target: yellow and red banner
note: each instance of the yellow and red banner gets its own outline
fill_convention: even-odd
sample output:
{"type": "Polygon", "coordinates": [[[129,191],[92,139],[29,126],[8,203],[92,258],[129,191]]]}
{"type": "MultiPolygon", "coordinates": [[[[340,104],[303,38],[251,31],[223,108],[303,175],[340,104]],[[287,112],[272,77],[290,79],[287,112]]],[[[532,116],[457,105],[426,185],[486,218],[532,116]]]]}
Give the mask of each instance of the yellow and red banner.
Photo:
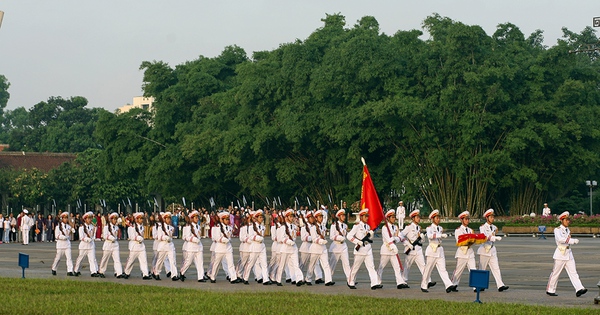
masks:
{"type": "Polygon", "coordinates": [[[367,208],[369,209],[369,214],[368,223],[371,229],[374,230],[379,226],[384,217],[383,210],[371,177],[365,162],[363,161],[363,177],[361,193],[361,210],[367,208]]]}

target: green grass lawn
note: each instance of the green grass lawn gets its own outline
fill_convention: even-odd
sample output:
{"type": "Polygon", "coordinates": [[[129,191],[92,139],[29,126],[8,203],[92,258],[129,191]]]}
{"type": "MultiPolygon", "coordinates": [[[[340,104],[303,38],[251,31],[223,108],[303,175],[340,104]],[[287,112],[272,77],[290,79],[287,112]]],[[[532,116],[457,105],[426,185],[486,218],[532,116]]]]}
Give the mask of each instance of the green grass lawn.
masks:
{"type": "Polygon", "coordinates": [[[0,305],[0,314],[185,314],[337,314],[511,314],[598,314],[598,309],[578,309],[512,304],[488,303],[482,304],[450,302],[438,300],[408,300],[349,296],[345,295],[327,295],[283,292],[269,293],[228,293],[191,289],[161,287],[146,285],[130,285],[105,282],[85,282],[69,280],[51,280],[8,278],[0,278],[4,301],[0,305]]]}

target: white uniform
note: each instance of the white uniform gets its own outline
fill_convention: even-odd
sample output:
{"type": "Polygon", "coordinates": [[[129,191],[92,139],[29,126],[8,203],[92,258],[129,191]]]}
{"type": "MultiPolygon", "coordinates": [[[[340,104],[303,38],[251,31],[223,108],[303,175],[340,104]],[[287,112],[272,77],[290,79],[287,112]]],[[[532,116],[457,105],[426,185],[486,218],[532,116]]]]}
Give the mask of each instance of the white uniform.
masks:
{"type": "Polygon", "coordinates": [[[341,259],[343,269],[346,277],[347,283],[349,283],[349,277],[351,273],[351,268],[349,262],[349,257],[347,243],[346,245],[347,226],[344,222],[336,221],[334,225],[333,223],[330,228],[330,238],[332,242],[329,248],[331,255],[329,263],[332,275],[333,276],[337,262],[341,259]]]}
{"type": "MultiPolygon", "coordinates": [[[[422,247],[418,245],[412,246],[411,244],[413,243],[420,237],[421,229],[419,225],[413,222],[406,227],[406,228],[402,230],[401,235],[404,240],[404,250],[405,254],[410,248],[410,251],[407,255],[405,259],[404,270],[403,277],[405,281],[408,281],[408,278],[412,264],[415,262],[422,276],[423,275],[425,266],[425,260],[423,254],[422,247]]],[[[430,282],[430,279],[427,281],[430,282]]]]}
{"type": "Polygon", "coordinates": [[[201,229],[200,224],[192,223],[187,225],[183,228],[182,235],[184,242],[182,249],[183,255],[183,264],[181,268],[181,275],[184,275],[193,262],[195,265],[197,272],[197,276],[198,280],[202,280],[204,278],[203,255],[203,246],[201,242],[201,229]]]}
{"type": "Polygon", "coordinates": [[[371,283],[371,287],[378,285],[378,279],[377,272],[375,269],[371,244],[368,242],[363,243],[361,240],[368,234],[374,233],[370,229],[369,225],[361,221],[355,224],[352,229],[347,235],[347,239],[355,245],[360,245],[359,249],[354,248],[354,261],[351,270],[348,285],[354,286],[357,272],[362,264],[364,262],[369,274],[371,283]]]}
{"type": "Polygon", "coordinates": [[[559,277],[562,270],[566,269],[567,273],[576,292],[584,289],[577,272],[574,258],[570,246],[578,243],[578,240],[571,238],[569,229],[561,224],[559,227],[554,229],[555,241],[557,245],[557,249],[555,251],[553,256],[554,262],[554,266],[551,274],[550,275],[546,291],[550,293],[555,293],[559,277]]]}
{"type": "Polygon", "coordinates": [[[277,238],[277,229],[279,225],[279,224],[272,226],[271,240],[272,238],[271,253],[271,259],[270,259],[268,268],[269,270],[269,275],[270,279],[275,280],[278,268],[279,267],[280,253],[279,249],[280,245],[277,238]]]}
{"type": "Polygon", "coordinates": [[[114,269],[117,276],[121,275],[123,271],[122,265],[120,259],[119,247],[118,238],[119,227],[111,223],[104,226],[103,229],[102,238],[105,240],[103,246],[103,255],[100,264],[99,273],[104,274],[108,267],[108,262],[111,256],[114,263],[114,269]]]}
{"type": "Polygon", "coordinates": [[[33,219],[31,218],[27,215],[23,215],[21,219],[21,222],[20,229],[22,233],[22,241],[25,245],[29,244],[29,237],[30,229],[33,224],[33,219]]]}
{"type": "Polygon", "coordinates": [[[280,257],[279,266],[276,275],[276,282],[280,284],[283,271],[287,266],[289,270],[292,281],[298,282],[303,280],[303,274],[299,267],[298,254],[298,249],[295,242],[297,231],[297,226],[291,223],[284,222],[277,230],[277,239],[279,243],[280,257]]]}
{"type": "Polygon", "coordinates": [[[238,278],[243,278],[245,268],[247,267],[250,256],[248,239],[249,225],[246,224],[240,227],[239,236],[240,243],[239,248],[239,259],[236,266],[236,273],[238,278]]]}
{"type": "Polygon", "coordinates": [[[398,206],[396,210],[396,216],[399,229],[402,230],[404,227],[404,221],[406,213],[406,210],[404,206],[402,205],[400,206],[398,206]]]}
{"type": "Polygon", "coordinates": [[[71,225],[60,222],[55,229],[55,236],[57,253],[52,266],[52,270],[56,271],[61,258],[64,255],[66,259],[67,271],[69,272],[73,272],[73,265],[71,253],[71,244],[70,240],[71,234],[71,225]]]}
{"type": "MultiPolygon", "coordinates": [[[[455,256],[457,260],[457,265],[452,277],[452,282],[454,285],[458,285],[460,281],[464,269],[468,266],[469,270],[476,269],[475,255],[473,249],[469,246],[458,246],[455,256]]],[[[472,234],[473,230],[467,226],[462,225],[455,230],[455,236],[457,243],[460,236],[464,234],[472,234]]]]}
{"type": "Polygon", "coordinates": [[[140,267],[141,272],[144,277],[148,277],[149,275],[146,250],[145,245],[143,242],[144,238],[144,229],[143,225],[139,225],[135,222],[132,226],[128,227],[128,232],[129,242],[128,246],[130,253],[126,265],[124,273],[129,276],[133,268],[133,264],[136,259],[139,261],[140,267]]]}
{"type": "Polygon", "coordinates": [[[312,279],[312,274],[307,273],[310,260],[310,245],[312,244],[312,240],[311,236],[310,231],[311,224],[307,222],[307,223],[300,227],[299,226],[300,231],[300,235],[301,245],[299,248],[299,267],[306,275],[307,282],[310,282],[312,279]]]}
{"type": "Polygon", "coordinates": [[[383,243],[380,250],[380,263],[377,271],[378,279],[378,284],[381,284],[383,270],[389,261],[390,261],[394,271],[396,283],[397,285],[406,284],[405,278],[403,278],[400,258],[398,252],[399,252],[396,244],[404,241],[399,233],[398,227],[387,222],[382,228],[382,235],[383,243]]]}
{"type": "Polygon", "coordinates": [[[237,279],[233,257],[233,249],[230,240],[232,234],[232,230],[231,226],[220,223],[219,225],[213,227],[211,231],[212,238],[214,242],[214,260],[212,263],[210,277],[212,281],[216,281],[216,276],[219,270],[219,265],[223,259],[227,263],[222,267],[226,268],[227,275],[230,277],[230,281],[233,281],[237,279]]]}
{"type": "Polygon", "coordinates": [[[171,264],[170,265],[171,278],[175,278],[178,276],[177,269],[174,245],[172,241],[175,228],[169,224],[162,223],[162,225],[159,224],[156,230],[157,232],[157,238],[159,242],[157,248],[158,253],[156,265],[154,267],[153,274],[158,276],[160,273],[164,262],[165,263],[171,264]],[[164,261],[168,256],[168,261],[166,262],[164,261]]]}
{"type": "Polygon", "coordinates": [[[436,267],[441,278],[444,283],[446,290],[453,285],[448,275],[443,247],[441,247],[443,230],[440,226],[433,224],[427,228],[427,235],[429,242],[429,244],[426,250],[425,255],[427,258],[421,284],[421,289],[427,289],[430,281],[430,277],[434,267],[436,267]]]}
{"type": "Polygon", "coordinates": [[[256,277],[262,279],[265,283],[269,281],[268,267],[267,262],[266,247],[264,243],[265,225],[253,223],[249,227],[247,235],[248,249],[250,254],[248,262],[244,271],[243,280],[248,281],[251,269],[253,269],[261,274],[256,277]]]}
{"type": "Polygon", "coordinates": [[[496,248],[494,244],[497,239],[496,237],[497,227],[491,223],[491,225],[486,222],[486,223],[480,226],[480,232],[486,235],[487,241],[478,248],[477,253],[480,258],[480,264],[479,268],[482,270],[485,270],[489,264],[490,269],[493,276],[496,282],[497,287],[499,288],[504,286],[502,279],[498,261],[496,248]]]}
{"type": "Polygon", "coordinates": [[[98,270],[97,262],[95,254],[95,241],[94,243],[96,229],[92,224],[88,225],[84,223],[79,228],[79,236],[80,242],[78,247],[79,249],[79,254],[75,264],[74,272],[80,272],[81,266],[82,259],[87,256],[91,274],[96,274],[98,270]]]}
{"type": "Polygon", "coordinates": [[[329,262],[328,254],[326,245],[327,241],[325,237],[327,229],[325,224],[320,225],[316,223],[310,227],[310,231],[312,242],[309,249],[311,255],[309,264],[307,272],[307,282],[309,282],[309,275],[313,273],[317,268],[317,264],[320,264],[325,278],[325,283],[329,283],[332,282],[332,275],[330,267],[329,262]]]}

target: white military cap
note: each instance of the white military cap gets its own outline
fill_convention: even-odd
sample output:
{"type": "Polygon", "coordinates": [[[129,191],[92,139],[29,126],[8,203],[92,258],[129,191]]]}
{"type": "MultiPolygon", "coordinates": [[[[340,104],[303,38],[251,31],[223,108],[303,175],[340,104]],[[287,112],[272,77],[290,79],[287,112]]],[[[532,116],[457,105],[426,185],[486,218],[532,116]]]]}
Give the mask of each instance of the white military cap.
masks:
{"type": "Polygon", "coordinates": [[[137,219],[139,217],[143,217],[144,215],[144,213],[142,212],[137,212],[133,214],[134,218],[137,219]]]}
{"type": "Polygon", "coordinates": [[[429,215],[429,219],[433,219],[435,216],[439,216],[439,210],[435,209],[437,210],[432,211],[429,215]]]}
{"type": "Polygon", "coordinates": [[[411,213],[410,211],[409,217],[412,218],[418,215],[420,215],[420,210],[418,209],[413,210],[411,213]]]}
{"type": "Polygon", "coordinates": [[[283,212],[283,216],[293,215],[294,214],[294,210],[290,208],[289,208],[283,212]]]}
{"type": "Polygon", "coordinates": [[[568,218],[570,215],[571,214],[567,211],[566,211],[562,213],[558,216],[558,219],[562,221],[564,219],[568,218]]]}
{"type": "Polygon", "coordinates": [[[321,216],[325,216],[325,211],[321,210],[319,210],[315,212],[314,215],[315,217],[320,215],[321,216]]]}
{"type": "Polygon", "coordinates": [[[114,212],[109,215],[109,219],[116,218],[120,217],[119,216],[118,213],[114,212]]]}
{"type": "Polygon", "coordinates": [[[229,218],[230,214],[230,213],[226,211],[222,211],[224,212],[221,212],[218,214],[219,218],[223,219],[224,218],[229,218]]]}
{"type": "Polygon", "coordinates": [[[461,213],[458,216],[459,219],[462,219],[466,217],[469,217],[470,215],[468,211],[465,211],[461,213]]]}
{"type": "Polygon", "coordinates": [[[337,217],[343,214],[345,214],[345,210],[343,209],[341,209],[337,211],[335,215],[337,217]]]}
{"type": "Polygon", "coordinates": [[[395,210],[392,209],[388,210],[385,214],[386,219],[389,216],[394,216],[395,214],[395,210]]]}
{"type": "Polygon", "coordinates": [[[494,215],[494,210],[490,208],[491,209],[489,209],[485,212],[484,212],[483,216],[487,218],[488,216],[493,215],[494,215]]]}
{"type": "Polygon", "coordinates": [[[82,218],[85,219],[88,217],[93,217],[94,215],[94,213],[90,211],[86,212],[85,214],[83,214],[82,218]]]}
{"type": "Polygon", "coordinates": [[[197,211],[195,210],[191,212],[188,216],[191,218],[195,216],[199,216],[201,214],[197,211]]]}
{"type": "Polygon", "coordinates": [[[358,214],[360,215],[358,216],[361,216],[369,213],[369,209],[367,208],[363,208],[365,209],[360,210],[358,214]]]}
{"type": "Polygon", "coordinates": [[[67,212],[62,212],[60,215],[61,219],[63,217],[68,217],[69,215],[69,213],[67,212]]]}

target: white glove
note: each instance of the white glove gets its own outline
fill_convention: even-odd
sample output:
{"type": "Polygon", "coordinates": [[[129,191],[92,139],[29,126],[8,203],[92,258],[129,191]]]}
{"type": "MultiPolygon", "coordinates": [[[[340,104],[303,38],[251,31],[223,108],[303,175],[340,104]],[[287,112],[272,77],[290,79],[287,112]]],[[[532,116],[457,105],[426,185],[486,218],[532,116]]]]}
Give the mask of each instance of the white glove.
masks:
{"type": "Polygon", "coordinates": [[[318,244],[323,245],[327,244],[327,240],[321,239],[319,239],[318,242],[318,244]]]}
{"type": "Polygon", "coordinates": [[[446,238],[449,236],[447,234],[443,233],[441,234],[441,238],[446,238]]]}
{"type": "Polygon", "coordinates": [[[220,241],[222,243],[226,244],[230,242],[230,240],[228,238],[222,237],[220,241]]]}
{"type": "Polygon", "coordinates": [[[85,242],[90,243],[92,242],[92,239],[91,238],[87,238],[86,237],[85,242]]]}
{"type": "Polygon", "coordinates": [[[501,241],[502,239],[502,237],[496,236],[494,241],[501,241]]]}
{"type": "Polygon", "coordinates": [[[579,242],[579,240],[577,239],[572,239],[573,244],[578,244],[579,242]]]}
{"type": "Polygon", "coordinates": [[[362,246],[360,247],[364,246],[364,242],[360,241],[358,241],[357,245],[362,246]]]}
{"type": "Polygon", "coordinates": [[[173,240],[172,239],[171,237],[165,237],[164,240],[169,243],[173,240]]]}
{"type": "Polygon", "coordinates": [[[396,245],[394,244],[393,244],[389,246],[390,250],[393,254],[397,254],[398,253],[398,249],[396,245]]]}
{"type": "Polygon", "coordinates": [[[67,236],[61,235],[59,237],[60,240],[66,240],[69,238],[65,237],[67,236]]]}
{"type": "Polygon", "coordinates": [[[265,239],[261,236],[257,235],[254,237],[254,241],[259,243],[263,242],[263,239],[265,239]]]}
{"type": "Polygon", "coordinates": [[[394,237],[393,239],[394,243],[398,243],[401,242],[400,238],[398,237],[394,237]]]}
{"type": "Polygon", "coordinates": [[[295,244],[295,242],[291,241],[293,240],[287,239],[285,242],[285,244],[289,245],[290,246],[296,245],[295,244]]]}
{"type": "Polygon", "coordinates": [[[200,243],[200,239],[196,237],[192,237],[191,242],[198,244],[200,243]]]}
{"type": "Polygon", "coordinates": [[[373,231],[369,231],[368,233],[370,236],[370,238],[372,238],[374,234],[374,232],[373,231]]]}

